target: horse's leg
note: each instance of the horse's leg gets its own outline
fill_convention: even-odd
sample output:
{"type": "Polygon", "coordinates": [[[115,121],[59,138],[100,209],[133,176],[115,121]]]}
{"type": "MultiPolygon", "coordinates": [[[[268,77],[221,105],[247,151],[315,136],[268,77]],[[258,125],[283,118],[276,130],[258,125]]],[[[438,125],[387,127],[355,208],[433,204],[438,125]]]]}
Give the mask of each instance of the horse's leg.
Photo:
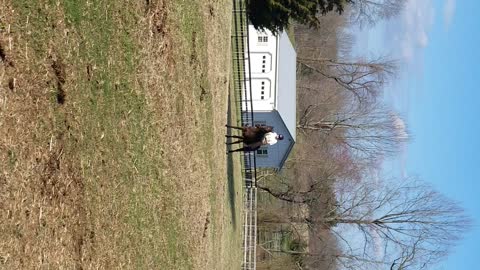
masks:
{"type": "Polygon", "coordinates": [[[232,135],[225,135],[225,137],[230,138],[234,138],[243,140],[244,138],[242,136],[232,135]]]}
{"type": "Polygon", "coordinates": [[[243,147],[235,150],[232,150],[228,151],[228,153],[239,152],[243,151],[246,152],[251,149],[247,147],[243,147]]]}
{"type": "Polygon", "coordinates": [[[225,126],[228,128],[236,129],[241,130],[243,130],[243,127],[233,126],[231,126],[227,124],[225,126]]]}
{"type": "Polygon", "coordinates": [[[241,143],[244,141],[242,140],[238,140],[238,141],[227,143],[225,144],[229,145],[241,143]]]}
{"type": "Polygon", "coordinates": [[[244,147],[234,150],[227,151],[229,152],[227,153],[243,151],[244,152],[249,152],[258,150],[261,147],[261,143],[259,143],[255,144],[245,145],[244,147]]]}

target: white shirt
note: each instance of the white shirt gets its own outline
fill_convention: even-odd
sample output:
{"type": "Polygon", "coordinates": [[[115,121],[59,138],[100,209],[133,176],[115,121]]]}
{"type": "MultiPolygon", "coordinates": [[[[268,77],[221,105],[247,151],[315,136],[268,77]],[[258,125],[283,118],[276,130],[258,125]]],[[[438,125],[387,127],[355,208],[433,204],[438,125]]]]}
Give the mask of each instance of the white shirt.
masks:
{"type": "Polygon", "coordinates": [[[273,145],[277,143],[277,138],[278,134],[274,132],[269,132],[267,133],[266,133],[264,138],[263,140],[263,144],[266,144],[273,145]]]}

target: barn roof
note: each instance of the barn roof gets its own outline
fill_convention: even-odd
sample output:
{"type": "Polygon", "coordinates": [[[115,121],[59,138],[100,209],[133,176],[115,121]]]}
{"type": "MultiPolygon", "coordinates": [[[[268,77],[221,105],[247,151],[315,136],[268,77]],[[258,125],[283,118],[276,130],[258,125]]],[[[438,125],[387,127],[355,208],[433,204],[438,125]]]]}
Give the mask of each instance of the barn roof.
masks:
{"type": "Polygon", "coordinates": [[[296,142],[296,53],[286,32],[282,32],[279,37],[278,44],[278,71],[277,75],[278,81],[276,109],[279,113],[291,135],[296,142]]]}

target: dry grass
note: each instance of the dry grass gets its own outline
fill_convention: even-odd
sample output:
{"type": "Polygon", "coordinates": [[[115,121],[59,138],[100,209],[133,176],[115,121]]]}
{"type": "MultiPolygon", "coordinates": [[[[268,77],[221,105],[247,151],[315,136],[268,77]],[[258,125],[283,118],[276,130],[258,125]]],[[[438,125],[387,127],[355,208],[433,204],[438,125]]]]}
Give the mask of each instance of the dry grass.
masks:
{"type": "MultiPolygon", "coordinates": [[[[241,190],[239,181],[228,183],[227,178],[224,138],[230,65],[230,3],[211,1],[78,1],[70,0],[58,1],[0,0],[0,211],[0,267],[5,269],[62,268],[72,269],[111,268],[144,269],[235,269],[240,259],[239,227],[232,222],[239,219],[240,211],[234,211],[242,196],[231,197],[241,190]]],[[[230,167],[238,174],[238,159],[230,167]]]]}

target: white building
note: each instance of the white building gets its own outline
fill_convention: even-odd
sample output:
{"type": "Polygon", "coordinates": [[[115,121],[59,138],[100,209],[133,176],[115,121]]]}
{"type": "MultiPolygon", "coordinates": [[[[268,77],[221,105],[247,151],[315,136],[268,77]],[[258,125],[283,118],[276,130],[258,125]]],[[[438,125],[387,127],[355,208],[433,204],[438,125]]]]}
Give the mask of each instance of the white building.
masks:
{"type": "Polygon", "coordinates": [[[284,140],[280,141],[276,144],[268,147],[263,147],[257,151],[257,167],[263,167],[281,169],[288,156],[291,151],[296,139],[296,53],[289,38],[285,32],[279,33],[276,37],[269,31],[257,31],[253,26],[249,26],[249,37],[250,63],[246,62],[246,71],[247,76],[250,68],[251,82],[246,84],[247,92],[252,87],[252,99],[255,123],[273,126],[276,133],[284,135],[284,140]]]}

